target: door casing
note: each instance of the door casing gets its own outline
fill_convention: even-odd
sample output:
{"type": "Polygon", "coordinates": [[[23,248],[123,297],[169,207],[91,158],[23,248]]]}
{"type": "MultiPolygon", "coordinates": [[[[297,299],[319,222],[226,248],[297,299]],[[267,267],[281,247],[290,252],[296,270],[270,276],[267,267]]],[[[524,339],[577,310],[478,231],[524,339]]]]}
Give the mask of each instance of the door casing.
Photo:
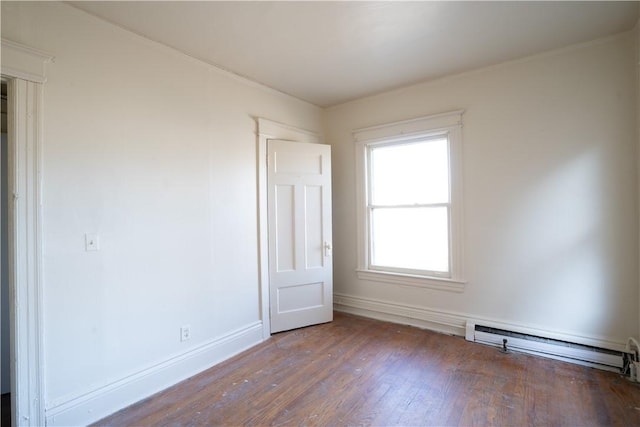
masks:
{"type": "Polygon", "coordinates": [[[33,48],[2,39],[2,62],[1,73],[8,85],[8,118],[9,126],[8,153],[9,233],[10,295],[12,299],[11,325],[12,377],[11,391],[12,395],[12,426],[45,425],[45,386],[44,382],[42,269],[41,194],[42,186],[41,175],[43,86],[46,81],[45,64],[53,60],[52,56],[33,48]]]}

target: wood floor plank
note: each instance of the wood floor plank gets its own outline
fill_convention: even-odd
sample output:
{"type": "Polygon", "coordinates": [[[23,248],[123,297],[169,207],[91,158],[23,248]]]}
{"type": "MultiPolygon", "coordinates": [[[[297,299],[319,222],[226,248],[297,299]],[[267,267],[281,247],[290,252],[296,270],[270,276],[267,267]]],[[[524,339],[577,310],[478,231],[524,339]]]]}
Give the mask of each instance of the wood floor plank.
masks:
{"type": "Polygon", "coordinates": [[[490,347],[467,342],[463,339],[405,326],[337,313],[332,323],[276,334],[267,341],[231,359],[98,422],[95,426],[347,426],[430,426],[485,426],[640,425],[640,387],[613,373],[516,353],[505,355],[490,347]]]}

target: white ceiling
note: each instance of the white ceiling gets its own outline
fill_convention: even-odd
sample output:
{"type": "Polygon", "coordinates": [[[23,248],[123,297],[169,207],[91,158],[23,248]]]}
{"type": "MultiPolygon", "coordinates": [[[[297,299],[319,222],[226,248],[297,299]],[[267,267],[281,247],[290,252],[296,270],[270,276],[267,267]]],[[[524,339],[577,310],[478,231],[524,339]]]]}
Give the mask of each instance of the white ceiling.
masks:
{"type": "Polygon", "coordinates": [[[126,2],[70,2],[76,7],[136,33],[184,52],[201,60],[320,106],[329,106],[394,88],[432,79],[630,30],[638,20],[638,2],[395,2],[311,2],[196,2],[184,1],[170,2],[138,1],[126,2]]]}

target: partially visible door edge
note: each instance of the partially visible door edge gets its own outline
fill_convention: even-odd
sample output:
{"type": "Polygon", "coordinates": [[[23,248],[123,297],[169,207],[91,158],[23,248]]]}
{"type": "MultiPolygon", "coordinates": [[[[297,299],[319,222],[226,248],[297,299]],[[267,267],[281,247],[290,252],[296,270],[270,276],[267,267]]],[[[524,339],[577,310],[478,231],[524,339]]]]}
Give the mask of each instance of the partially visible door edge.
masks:
{"type": "Polygon", "coordinates": [[[320,138],[318,134],[302,129],[261,118],[257,118],[258,128],[258,154],[257,158],[258,176],[258,239],[259,251],[258,255],[259,269],[261,318],[263,327],[263,341],[271,336],[270,304],[269,257],[267,191],[267,144],[269,139],[276,139],[310,143],[321,143],[320,138]]]}

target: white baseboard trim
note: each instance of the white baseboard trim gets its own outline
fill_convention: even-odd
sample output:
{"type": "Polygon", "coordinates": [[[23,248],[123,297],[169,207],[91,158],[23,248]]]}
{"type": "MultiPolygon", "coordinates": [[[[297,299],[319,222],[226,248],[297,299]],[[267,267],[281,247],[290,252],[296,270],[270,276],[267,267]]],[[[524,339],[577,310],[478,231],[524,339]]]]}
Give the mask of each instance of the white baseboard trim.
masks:
{"type": "Polygon", "coordinates": [[[394,303],[366,298],[351,296],[343,294],[334,294],[334,309],[338,311],[391,322],[409,325],[452,335],[461,336],[465,336],[466,318],[458,315],[419,307],[394,303]]]}
{"type": "Polygon", "coordinates": [[[70,426],[87,425],[154,394],[207,369],[263,341],[262,332],[262,322],[257,322],[192,349],[186,352],[129,375],[92,391],[64,399],[59,403],[45,410],[46,426],[70,426]]]}
{"type": "Polygon", "coordinates": [[[544,329],[533,326],[501,321],[469,314],[454,313],[422,307],[408,305],[336,293],[334,297],[334,309],[338,311],[396,323],[404,324],[458,336],[466,337],[466,327],[468,322],[486,325],[506,330],[516,331],[526,334],[618,351],[624,351],[626,341],[622,339],[593,336],[579,335],[568,332],[544,329]]]}

